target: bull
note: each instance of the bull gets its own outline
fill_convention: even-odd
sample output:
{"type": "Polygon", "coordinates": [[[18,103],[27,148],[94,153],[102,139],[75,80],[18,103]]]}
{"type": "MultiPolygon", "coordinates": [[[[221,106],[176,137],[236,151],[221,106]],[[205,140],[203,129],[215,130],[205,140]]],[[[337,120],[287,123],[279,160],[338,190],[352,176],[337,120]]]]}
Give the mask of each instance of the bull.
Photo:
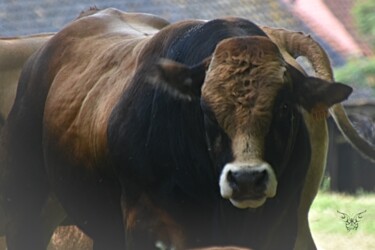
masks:
{"type": "Polygon", "coordinates": [[[72,22],[55,35],[27,61],[21,76],[15,102],[0,137],[0,200],[7,216],[6,235],[9,249],[44,249],[42,213],[49,194],[55,195],[69,217],[93,240],[95,249],[154,249],[157,242],[174,249],[183,249],[216,245],[234,245],[259,249],[315,249],[307,223],[307,213],[321,180],[327,151],[326,114],[330,111],[347,136],[366,155],[374,157],[374,149],[360,137],[345,118],[345,112],[339,103],[347,98],[352,90],[349,86],[334,82],[325,53],[315,41],[301,34],[259,27],[246,19],[231,17],[208,21],[192,20],[170,24],[157,16],[125,13],[114,8],[94,12],[72,22]],[[318,77],[306,76],[293,59],[298,55],[306,55],[312,62],[318,77]]]}

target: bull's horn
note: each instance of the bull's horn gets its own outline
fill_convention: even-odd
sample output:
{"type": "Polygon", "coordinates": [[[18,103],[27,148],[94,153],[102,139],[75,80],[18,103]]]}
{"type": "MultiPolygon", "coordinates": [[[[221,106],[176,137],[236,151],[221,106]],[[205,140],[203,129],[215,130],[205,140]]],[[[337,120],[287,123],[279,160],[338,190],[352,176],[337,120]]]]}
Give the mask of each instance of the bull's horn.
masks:
{"type": "Polygon", "coordinates": [[[346,138],[360,153],[373,162],[375,162],[375,146],[372,145],[362,137],[359,134],[353,126],[346,114],[345,110],[341,104],[337,104],[330,108],[330,112],[332,116],[339,128],[341,132],[346,138]]]}
{"type": "Polygon", "coordinates": [[[276,29],[268,27],[262,27],[263,30],[275,44],[279,47],[282,52],[285,51],[295,59],[300,56],[306,57],[310,62],[315,72],[317,77],[329,81],[333,81],[333,74],[329,59],[323,48],[309,35],[305,35],[300,32],[294,32],[283,29],[276,29]]]}
{"type": "MultiPolygon", "coordinates": [[[[312,65],[317,77],[332,82],[334,81],[332,69],[329,59],[325,51],[316,41],[309,36],[299,32],[294,32],[281,29],[276,29],[268,27],[262,27],[263,30],[269,37],[280,49],[283,56],[286,53],[295,58],[302,56],[306,57],[312,65]]],[[[352,145],[362,154],[367,158],[375,162],[375,147],[359,135],[348,118],[344,108],[343,108],[342,104],[335,104],[329,111],[341,132],[352,145]]],[[[294,64],[290,63],[287,55],[285,59],[289,63],[294,66],[294,64]]]]}

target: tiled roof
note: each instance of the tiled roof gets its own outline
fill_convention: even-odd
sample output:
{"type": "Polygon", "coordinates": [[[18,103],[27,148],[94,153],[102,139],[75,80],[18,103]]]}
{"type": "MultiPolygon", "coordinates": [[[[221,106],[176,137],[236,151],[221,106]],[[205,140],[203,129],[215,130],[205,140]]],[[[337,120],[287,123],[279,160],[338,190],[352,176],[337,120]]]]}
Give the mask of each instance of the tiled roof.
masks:
{"type": "Polygon", "coordinates": [[[56,31],[75,17],[82,11],[94,5],[99,8],[114,7],[126,11],[146,12],[160,15],[169,20],[174,21],[191,18],[210,19],[222,16],[231,15],[245,17],[263,25],[270,25],[280,27],[299,28],[299,22],[290,15],[283,4],[278,1],[270,0],[240,0],[236,1],[222,0],[208,0],[204,1],[198,0],[125,0],[80,0],[76,1],[72,0],[19,0],[15,1],[0,1],[0,35],[16,35],[56,31]]]}
{"type": "Polygon", "coordinates": [[[77,17],[80,12],[92,6],[100,8],[112,7],[131,12],[145,12],[159,15],[172,22],[179,20],[192,18],[205,19],[211,19],[223,16],[237,16],[244,17],[258,24],[304,32],[310,34],[316,39],[323,44],[329,55],[334,65],[343,64],[343,58],[324,41],[317,36],[297,18],[292,15],[287,6],[282,0],[179,0],[82,0],[9,0],[7,1],[0,1],[0,36],[13,36],[45,32],[52,32],[57,31],[70,21],[77,17]]]}

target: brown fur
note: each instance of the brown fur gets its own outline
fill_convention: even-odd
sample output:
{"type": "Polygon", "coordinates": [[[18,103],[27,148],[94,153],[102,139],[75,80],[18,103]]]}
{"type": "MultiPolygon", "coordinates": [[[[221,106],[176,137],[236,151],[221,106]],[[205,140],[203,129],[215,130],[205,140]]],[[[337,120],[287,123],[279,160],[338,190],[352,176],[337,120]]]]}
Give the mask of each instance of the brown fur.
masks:
{"type": "Polygon", "coordinates": [[[257,141],[264,137],[270,123],[271,122],[273,101],[278,91],[283,85],[285,81],[284,75],[285,69],[281,55],[278,51],[277,47],[268,39],[263,37],[252,37],[250,38],[237,38],[224,40],[217,46],[209,69],[207,73],[206,81],[203,87],[202,94],[204,100],[208,103],[215,113],[218,121],[232,139],[240,134],[254,136],[257,141]]]}
{"type": "Polygon", "coordinates": [[[102,37],[103,30],[96,28],[102,26],[102,29],[109,29],[104,24],[112,22],[102,22],[98,25],[101,18],[110,18],[105,16],[95,17],[89,15],[86,26],[71,27],[78,36],[65,37],[65,33],[58,34],[53,40],[65,39],[71,42],[61,45],[67,48],[55,59],[52,67],[58,69],[55,75],[46,104],[45,122],[52,133],[59,136],[59,144],[63,147],[71,149],[66,153],[73,155],[77,162],[84,162],[87,167],[97,166],[103,159],[106,153],[106,134],[108,117],[113,106],[126,86],[123,84],[129,81],[133,75],[127,73],[137,66],[133,60],[122,60],[130,53],[136,54],[143,42],[147,41],[146,35],[130,28],[127,32],[134,35],[126,37],[113,34],[109,40],[108,36],[102,37]],[[76,37],[93,45],[89,47],[76,42],[76,37]],[[80,57],[91,57],[92,60],[81,61],[80,57]],[[77,55],[75,51],[81,51],[77,55]],[[95,156],[89,158],[86,156],[95,156]]]}

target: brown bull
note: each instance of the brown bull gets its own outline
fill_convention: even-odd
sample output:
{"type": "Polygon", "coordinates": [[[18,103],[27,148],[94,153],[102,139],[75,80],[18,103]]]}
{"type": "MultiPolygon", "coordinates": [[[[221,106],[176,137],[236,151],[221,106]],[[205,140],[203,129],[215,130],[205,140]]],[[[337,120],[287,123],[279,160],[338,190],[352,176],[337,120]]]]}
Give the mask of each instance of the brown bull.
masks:
{"type": "MultiPolygon", "coordinates": [[[[291,48],[281,40],[283,32],[270,33],[270,40],[259,27],[245,19],[227,18],[208,21],[187,21],[169,25],[163,20],[154,16],[124,13],[111,8],[76,20],[54,36],[26,65],[21,77],[17,98],[1,137],[0,160],[3,167],[0,178],[1,201],[8,218],[6,231],[9,248],[23,249],[44,247],[41,216],[45,202],[50,191],[54,193],[74,222],[94,240],[94,247],[98,249],[121,249],[126,246],[136,249],[152,249],[159,240],[166,246],[182,249],[212,245],[235,245],[265,249],[309,249],[314,247],[307,224],[307,213],[321,179],[326,153],[326,112],[329,107],[344,100],[352,89],[342,84],[305,76],[286,55],[301,52],[309,57],[311,50],[302,50],[301,40],[291,48]]],[[[314,41],[308,40],[310,48],[320,48],[314,41]]],[[[370,156],[373,151],[363,143],[363,147],[370,156]]]]}

